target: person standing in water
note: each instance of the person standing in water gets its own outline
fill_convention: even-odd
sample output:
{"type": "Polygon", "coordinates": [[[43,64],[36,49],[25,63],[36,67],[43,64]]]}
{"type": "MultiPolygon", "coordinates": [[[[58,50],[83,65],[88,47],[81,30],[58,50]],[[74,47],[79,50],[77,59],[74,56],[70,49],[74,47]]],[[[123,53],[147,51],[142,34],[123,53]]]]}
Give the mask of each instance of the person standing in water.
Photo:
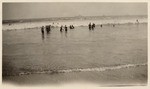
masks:
{"type": "Polygon", "coordinates": [[[63,30],[63,26],[61,24],[60,31],[61,33],[63,30]]]}
{"type": "Polygon", "coordinates": [[[49,25],[49,31],[51,31],[51,25],[49,25]]]}
{"type": "Polygon", "coordinates": [[[92,25],[92,30],[94,30],[95,26],[94,22],[92,25]]]}
{"type": "Polygon", "coordinates": [[[139,22],[137,18],[136,22],[139,24],[139,22]]]}
{"type": "Polygon", "coordinates": [[[42,38],[44,41],[45,36],[44,38],[44,26],[41,27],[42,38]]]}
{"type": "Polygon", "coordinates": [[[89,30],[91,30],[91,23],[89,23],[89,24],[88,27],[89,25],[89,30]]]}
{"type": "Polygon", "coordinates": [[[115,27],[115,24],[113,24],[113,27],[115,27]]]}
{"type": "Polygon", "coordinates": [[[71,28],[69,29],[72,29],[72,25],[68,26],[71,28]]]}
{"type": "Polygon", "coordinates": [[[42,26],[41,29],[41,33],[44,34],[44,26],[42,26]]]}
{"type": "Polygon", "coordinates": [[[68,31],[66,24],[65,26],[65,30],[67,33],[67,29],[68,31]]]}
{"type": "Polygon", "coordinates": [[[74,26],[72,24],[72,29],[74,29],[74,26]]]}
{"type": "Polygon", "coordinates": [[[100,26],[102,27],[102,23],[100,26]]]}
{"type": "Polygon", "coordinates": [[[51,30],[51,25],[47,25],[46,27],[46,31],[48,35],[49,34],[51,30]]]}

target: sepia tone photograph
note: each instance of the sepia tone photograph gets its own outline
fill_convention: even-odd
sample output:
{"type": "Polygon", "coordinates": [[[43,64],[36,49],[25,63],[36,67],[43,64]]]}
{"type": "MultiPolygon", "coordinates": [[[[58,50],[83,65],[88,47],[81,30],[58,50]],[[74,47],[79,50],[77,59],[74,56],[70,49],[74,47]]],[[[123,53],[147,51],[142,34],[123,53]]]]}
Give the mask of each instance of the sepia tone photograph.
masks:
{"type": "Polygon", "coordinates": [[[2,83],[5,84],[9,83],[10,84],[20,86],[40,86],[38,85],[47,86],[54,86],[63,85],[71,83],[76,83],[93,84],[96,86],[103,86],[107,87],[112,86],[147,86],[148,82],[148,14],[148,2],[16,2],[3,2],[2,5],[2,83]]]}

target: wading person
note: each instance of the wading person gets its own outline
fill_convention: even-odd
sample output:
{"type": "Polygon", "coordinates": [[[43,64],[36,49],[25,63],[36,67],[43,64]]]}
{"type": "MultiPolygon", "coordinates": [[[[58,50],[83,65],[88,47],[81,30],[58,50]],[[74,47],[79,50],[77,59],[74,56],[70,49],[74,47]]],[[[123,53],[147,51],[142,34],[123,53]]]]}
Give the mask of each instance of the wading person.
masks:
{"type": "Polygon", "coordinates": [[[72,25],[70,25],[69,28],[72,29],[72,25]]]}
{"type": "Polygon", "coordinates": [[[89,24],[88,27],[89,25],[89,30],[91,30],[91,23],[89,23],[89,24]]]}
{"type": "Polygon", "coordinates": [[[137,18],[136,22],[139,24],[139,22],[137,18]]]}
{"type": "Polygon", "coordinates": [[[65,26],[65,30],[67,33],[67,29],[68,31],[66,24],[65,26]]]}
{"type": "Polygon", "coordinates": [[[74,26],[72,24],[72,29],[74,29],[74,26]]]}
{"type": "Polygon", "coordinates": [[[113,27],[115,27],[115,24],[113,24],[113,27]]]}
{"type": "Polygon", "coordinates": [[[99,26],[102,27],[102,24],[99,26]]]}
{"type": "Polygon", "coordinates": [[[60,32],[64,31],[63,30],[63,26],[60,27],[60,32]]]}
{"type": "Polygon", "coordinates": [[[42,26],[41,29],[41,33],[44,34],[44,26],[42,26]]]}
{"type": "Polygon", "coordinates": [[[92,30],[94,30],[95,26],[94,22],[92,25],[92,30]]]}

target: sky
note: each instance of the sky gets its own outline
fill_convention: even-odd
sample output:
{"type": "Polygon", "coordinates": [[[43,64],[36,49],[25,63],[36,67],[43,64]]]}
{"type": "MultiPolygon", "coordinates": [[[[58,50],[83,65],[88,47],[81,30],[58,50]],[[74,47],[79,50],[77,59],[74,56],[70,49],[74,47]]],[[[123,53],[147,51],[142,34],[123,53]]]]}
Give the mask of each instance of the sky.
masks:
{"type": "Polygon", "coordinates": [[[112,3],[104,2],[106,3],[99,2],[93,3],[89,2],[80,2],[76,3],[66,2],[59,2],[39,3],[33,2],[35,3],[27,2],[29,3],[25,2],[27,3],[3,3],[2,6],[2,16],[3,20],[18,19],[23,19],[38,18],[42,18],[59,17],[69,17],[81,15],[84,16],[94,16],[111,15],[147,15],[148,12],[147,5],[148,7],[147,3],[112,3]]]}

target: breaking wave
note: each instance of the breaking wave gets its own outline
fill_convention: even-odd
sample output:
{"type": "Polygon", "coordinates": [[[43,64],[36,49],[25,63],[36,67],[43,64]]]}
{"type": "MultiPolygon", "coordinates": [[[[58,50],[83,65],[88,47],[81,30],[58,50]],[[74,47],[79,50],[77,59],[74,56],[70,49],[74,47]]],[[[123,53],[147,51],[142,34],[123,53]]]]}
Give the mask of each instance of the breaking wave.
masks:
{"type": "Polygon", "coordinates": [[[132,68],[142,66],[146,66],[147,64],[148,63],[144,63],[142,64],[128,64],[115,66],[105,67],[90,68],[82,68],[72,69],[58,70],[53,70],[41,71],[27,72],[20,72],[19,75],[23,75],[38,74],[51,74],[64,73],[79,72],[90,72],[95,71],[99,72],[113,70],[121,69],[126,68],[132,68]]]}
{"type": "Polygon", "coordinates": [[[105,25],[110,24],[132,24],[143,23],[147,23],[148,21],[146,17],[135,17],[129,18],[125,17],[119,18],[120,17],[112,18],[114,17],[111,17],[103,19],[98,19],[82,20],[66,20],[58,21],[60,20],[56,21],[47,21],[35,22],[37,21],[33,22],[35,21],[31,22],[33,21],[29,22],[25,22],[9,23],[3,24],[2,29],[5,30],[9,30],[24,29],[30,29],[39,28],[46,25],[52,25],[54,27],[60,27],[61,25],[65,26],[64,25],[70,26],[68,25],[81,26],[88,26],[89,23],[92,22],[90,23],[95,23],[96,25],[107,24],[105,25]],[[138,18],[138,23],[137,21],[138,18]]]}

